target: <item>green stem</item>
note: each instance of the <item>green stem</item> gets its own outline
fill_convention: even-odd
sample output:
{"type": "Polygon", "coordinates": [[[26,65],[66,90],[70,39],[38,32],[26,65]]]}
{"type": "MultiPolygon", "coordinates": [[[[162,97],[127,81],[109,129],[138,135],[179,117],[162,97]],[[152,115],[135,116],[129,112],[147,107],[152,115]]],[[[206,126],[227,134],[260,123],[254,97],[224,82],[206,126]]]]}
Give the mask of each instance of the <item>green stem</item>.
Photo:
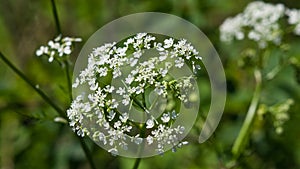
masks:
{"type": "Polygon", "coordinates": [[[89,163],[91,168],[94,169],[96,169],[96,167],[93,161],[93,159],[88,147],[84,141],[85,140],[81,137],[77,135],[76,135],[80,142],[82,149],[83,149],[89,163]]]}
{"type": "Polygon", "coordinates": [[[64,61],[65,65],[65,68],[67,81],[69,98],[69,99],[71,103],[73,98],[72,97],[72,83],[70,73],[70,68],[69,63],[68,61],[64,61]]]}
{"type": "Polygon", "coordinates": [[[58,112],[60,116],[65,117],[66,117],[65,112],[54,103],[51,98],[50,98],[36,85],[31,81],[30,81],[28,77],[27,77],[18,69],[0,52],[0,58],[22,79],[38,93],[46,102],[58,112]]]}
{"type": "MultiPolygon", "coordinates": [[[[90,165],[90,166],[92,169],[96,169],[95,162],[94,164],[93,159],[90,151],[83,138],[77,135],[76,135],[80,142],[82,148],[90,165]]],[[[65,63],[65,67],[67,80],[68,89],[69,99],[71,103],[72,101],[72,85],[71,78],[69,72],[69,65],[68,61],[63,62],[65,63]]]]}
{"type": "MultiPolygon", "coordinates": [[[[66,119],[65,111],[64,111],[55,104],[39,87],[29,80],[29,78],[27,77],[10,62],[0,51],[0,57],[15,73],[20,77],[40,95],[45,102],[46,102],[58,112],[60,116],[65,117],[66,119]]],[[[96,169],[95,165],[92,160],[90,153],[82,137],[77,136],[79,139],[81,143],[81,145],[89,162],[92,169],[96,169]]]]}
{"type": "MultiPolygon", "coordinates": [[[[145,111],[147,111],[146,105],[144,100],[142,105],[136,98],[132,97],[132,98],[137,105],[142,109],[145,111]]],[[[141,126],[143,127],[140,127],[141,132],[140,133],[140,137],[144,138],[145,136],[146,129],[146,125],[145,123],[141,126]]],[[[137,158],[135,161],[133,168],[134,169],[138,169],[141,159],[142,158],[137,158]]],[[[144,142],[141,148],[140,146],[139,152],[138,152],[140,156],[140,152],[141,154],[143,150],[145,145],[144,146],[144,142]]],[[[145,100],[144,94],[143,97],[145,100]]]]}
{"type": "MultiPolygon", "coordinates": [[[[77,136],[80,141],[82,149],[83,149],[87,159],[92,169],[96,169],[95,165],[92,158],[90,151],[87,146],[82,137],[77,136]]],[[[61,28],[60,25],[59,19],[55,2],[55,0],[51,0],[53,16],[54,16],[55,23],[57,31],[58,34],[62,34],[61,28]]],[[[73,98],[72,97],[72,85],[71,78],[69,72],[69,64],[66,60],[65,63],[65,67],[67,79],[68,90],[70,102],[71,102],[73,98]]]]}
{"type": "Polygon", "coordinates": [[[137,158],[134,164],[133,169],[138,169],[141,159],[142,158],[137,158]]]}
{"type": "Polygon", "coordinates": [[[52,11],[54,18],[57,31],[58,34],[61,34],[62,33],[59,20],[57,12],[56,3],[55,5],[55,0],[51,0],[52,10],[52,11]]]}
{"type": "MultiPolygon", "coordinates": [[[[134,164],[133,169],[138,169],[141,159],[140,157],[138,158],[136,159],[134,164]]],[[[146,124],[143,124],[142,128],[141,126],[141,133],[140,133],[142,138],[146,137],[145,136],[146,124]]],[[[144,145],[145,147],[144,141],[141,146],[138,151],[139,155],[139,157],[144,150],[144,145]]]]}
{"type": "Polygon", "coordinates": [[[236,139],[232,148],[232,152],[235,158],[238,158],[243,150],[244,150],[245,144],[246,144],[251,131],[251,127],[255,118],[259,100],[260,98],[261,93],[262,79],[260,70],[256,69],[254,72],[255,82],[256,80],[256,85],[253,97],[245,119],[241,129],[237,138],[236,139]]]}
{"type": "Polygon", "coordinates": [[[146,107],[144,107],[142,103],[141,103],[134,97],[130,97],[134,102],[135,103],[142,109],[146,112],[147,111],[148,111],[146,107]]]}

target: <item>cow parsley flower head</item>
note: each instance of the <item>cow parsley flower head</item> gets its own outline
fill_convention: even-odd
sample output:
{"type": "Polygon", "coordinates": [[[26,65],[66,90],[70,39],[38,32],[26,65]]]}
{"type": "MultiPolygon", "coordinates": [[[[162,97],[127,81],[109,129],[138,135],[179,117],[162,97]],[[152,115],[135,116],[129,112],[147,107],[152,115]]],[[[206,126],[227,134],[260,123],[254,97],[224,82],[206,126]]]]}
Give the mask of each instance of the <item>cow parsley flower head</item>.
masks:
{"type": "Polygon", "coordinates": [[[288,23],[295,26],[294,28],[294,32],[296,35],[300,35],[300,10],[294,9],[288,9],[286,10],[286,14],[288,17],[288,23]]]}
{"type": "Polygon", "coordinates": [[[220,37],[222,41],[229,42],[230,42],[235,39],[240,40],[244,39],[245,36],[243,30],[242,31],[242,26],[243,18],[241,14],[240,14],[235,17],[231,17],[227,19],[226,20],[220,27],[220,31],[221,33],[220,37]]]}
{"type": "Polygon", "coordinates": [[[269,42],[278,45],[280,44],[282,36],[282,31],[278,22],[284,15],[285,11],[285,7],[281,4],[277,4],[275,5],[258,1],[256,1],[249,4],[248,5],[243,12],[234,17],[226,19],[220,27],[220,40],[226,42],[230,42],[235,39],[238,40],[242,40],[246,38],[256,42],[260,48],[265,48],[269,42]]]}
{"type": "Polygon", "coordinates": [[[46,46],[40,46],[40,48],[36,50],[36,55],[39,56],[45,55],[49,57],[47,61],[51,62],[55,59],[58,59],[64,57],[62,56],[70,55],[72,51],[72,46],[74,42],[80,42],[83,40],[80,38],[62,37],[62,35],[58,35],[54,40],[50,40],[47,44],[46,46]]]}
{"type": "Polygon", "coordinates": [[[108,43],[94,49],[88,56],[88,64],[79,74],[75,79],[73,86],[74,90],[79,90],[78,94],[67,111],[67,114],[70,121],[70,125],[77,134],[81,136],[88,135],[97,143],[107,148],[107,150],[113,154],[118,154],[122,151],[129,151],[129,147],[141,145],[154,148],[157,154],[162,154],[169,146],[174,148],[185,144],[180,142],[183,138],[183,134],[186,130],[185,125],[175,121],[182,115],[179,111],[184,110],[184,105],[177,104],[180,102],[190,106],[199,100],[191,100],[189,95],[196,92],[195,89],[196,82],[193,73],[189,74],[177,70],[183,70],[189,67],[195,69],[189,72],[197,72],[200,67],[198,64],[201,60],[198,51],[185,39],[179,39],[168,38],[160,41],[154,34],[138,33],[119,42],[108,43]],[[84,91],[80,92],[83,87],[84,91]]]}

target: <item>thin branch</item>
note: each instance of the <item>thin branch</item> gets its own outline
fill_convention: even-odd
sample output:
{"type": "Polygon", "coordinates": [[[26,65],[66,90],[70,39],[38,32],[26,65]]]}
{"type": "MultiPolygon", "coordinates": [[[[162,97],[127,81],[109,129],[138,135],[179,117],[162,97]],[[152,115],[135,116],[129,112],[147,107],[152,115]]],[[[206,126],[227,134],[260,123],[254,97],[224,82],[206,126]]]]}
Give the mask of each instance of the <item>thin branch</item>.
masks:
{"type": "Polygon", "coordinates": [[[72,95],[72,84],[70,72],[70,65],[68,64],[71,64],[67,61],[65,61],[65,70],[67,81],[67,85],[69,97],[70,102],[72,102],[72,98],[73,100],[72,95]]]}
{"type": "MultiPolygon", "coordinates": [[[[80,142],[82,148],[90,165],[92,169],[96,169],[91,153],[83,139],[84,138],[80,138],[82,137],[77,136],[80,142]]],[[[68,93],[70,101],[71,102],[73,98],[72,97],[72,85],[69,69],[69,64],[66,60],[65,64],[65,68],[67,81],[68,89],[68,93]]],[[[56,28],[58,35],[62,34],[61,28],[59,22],[59,20],[56,8],[55,1],[53,0],[51,0],[52,8],[52,10],[55,22],[56,28]]]]}
{"type": "Polygon", "coordinates": [[[65,117],[66,117],[65,112],[54,103],[51,98],[50,98],[40,89],[38,85],[34,84],[29,78],[13,65],[0,51],[0,57],[15,73],[20,77],[30,86],[42,97],[44,101],[45,101],[58,112],[60,116],[65,117]]]}
{"type": "Polygon", "coordinates": [[[81,137],[77,135],[76,135],[79,140],[81,144],[82,149],[83,149],[88,161],[89,161],[89,163],[92,169],[96,169],[96,167],[93,161],[93,160],[92,156],[88,147],[84,141],[85,140],[81,137]]]}
{"type": "MultiPolygon", "coordinates": [[[[82,149],[83,149],[89,163],[92,169],[96,169],[95,165],[92,158],[90,151],[87,146],[82,137],[77,136],[80,141],[82,149]]],[[[71,103],[72,101],[72,93],[71,78],[69,70],[69,64],[67,60],[65,63],[65,68],[67,81],[68,89],[69,99],[71,103]]],[[[55,2],[55,0],[51,0],[52,5],[52,9],[54,18],[57,31],[58,34],[62,34],[61,28],[60,25],[59,19],[55,2]]]]}
{"type": "MultiPolygon", "coordinates": [[[[142,109],[145,111],[145,112],[149,110],[147,110],[145,102],[143,100],[144,105],[139,102],[135,97],[131,97],[136,104],[142,109]]],[[[143,139],[144,138],[146,130],[146,124],[144,123],[142,127],[139,129],[141,130],[140,135],[143,139]]],[[[141,159],[142,158],[137,158],[134,164],[133,169],[138,169],[141,159]]],[[[140,154],[143,150],[145,145],[144,146],[144,142],[142,146],[141,144],[142,147],[139,147],[139,156],[140,154]]]]}
{"type": "Polygon", "coordinates": [[[57,31],[57,33],[58,35],[62,33],[59,20],[56,6],[55,1],[56,0],[51,0],[52,7],[52,11],[54,18],[57,31]]]}

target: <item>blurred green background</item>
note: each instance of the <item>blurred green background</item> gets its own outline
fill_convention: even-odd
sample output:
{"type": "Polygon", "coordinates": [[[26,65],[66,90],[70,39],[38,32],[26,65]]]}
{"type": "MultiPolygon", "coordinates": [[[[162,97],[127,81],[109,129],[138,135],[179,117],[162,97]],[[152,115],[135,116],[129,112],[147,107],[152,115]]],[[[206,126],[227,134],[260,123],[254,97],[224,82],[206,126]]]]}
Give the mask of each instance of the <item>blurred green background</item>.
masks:
{"type": "MultiPolygon", "coordinates": [[[[233,168],[258,169],[262,168],[271,169],[300,169],[300,119],[299,110],[300,88],[295,79],[296,73],[293,68],[287,67],[272,81],[268,82],[262,97],[262,103],[272,104],[284,101],[288,98],[294,99],[295,103],[289,112],[290,120],[284,124],[284,132],[280,135],[276,134],[271,120],[266,117],[262,120],[257,120],[251,136],[250,142],[236,166],[231,167],[231,148],[243,121],[253,93],[254,80],[247,70],[242,70],[237,66],[238,50],[235,46],[222,44],[219,40],[219,27],[226,18],[241,12],[250,1],[246,0],[198,0],[90,0],[86,1],[78,0],[56,0],[62,30],[64,35],[82,37],[84,42],[103,25],[119,17],[133,13],[151,11],[169,13],[182,17],[199,27],[209,38],[216,47],[223,63],[227,77],[228,93],[226,106],[221,122],[214,135],[210,140],[202,144],[197,144],[197,138],[199,134],[197,127],[201,122],[200,118],[189,136],[190,144],[180,149],[176,153],[168,152],[164,155],[143,159],[139,169],[165,169],[169,168],[180,169],[192,169],[233,168]]],[[[54,122],[53,118],[57,116],[56,112],[50,107],[25,83],[11,71],[7,65],[0,60],[0,167],[4,169],[63,169],[67,168],[78,169],[84,169],[89,167],[79,142],[67,125],[54,122]]],[[[65,79],[62,75],[63,69],[58,64],[48,64],[46,58],[37,58],[34,53],[40,45],[55,37],[56,33],[50,0],[0,0],[0,51],[4,54],[32,80],[50,95],[53,100],[68,109],[68,99],[66,93],[65,79]]],[[[97,168],[118,168],[123,169],[132,168],[134,159],[113,156],[94,144],[86,137],[87,142],[93,153],[97,168]]],[[[205,99],[201,103],[203,113],[209,105],[209,98],[207,90],[209,83],[204,81],[201,89],[205,99]]],[[[300,37],[295,37],[291,43],[292,54],[299,56],[300,37]]],[[[299,0],[289,0],[281,2],[277,0],[267,2],[282,3],[291,8],[300,8],[299,0]]],[[[72,56],[72,60],[75,61],[78,53],[84,43],[76,45],[75,51],[72,56]]]]}

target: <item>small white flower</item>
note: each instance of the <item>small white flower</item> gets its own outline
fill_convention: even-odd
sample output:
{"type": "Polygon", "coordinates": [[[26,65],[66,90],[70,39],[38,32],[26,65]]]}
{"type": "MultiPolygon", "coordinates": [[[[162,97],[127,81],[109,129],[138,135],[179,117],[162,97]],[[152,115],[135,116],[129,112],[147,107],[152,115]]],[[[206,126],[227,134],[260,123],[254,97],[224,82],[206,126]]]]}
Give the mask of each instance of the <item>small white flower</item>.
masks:
{"type": "Polygon", "coordinates": [[[72,38],[72,41],[77,42],[82,42],[82,39],[80,38],[72,38]]]}
{"type": "Polygon", "coordinates": [[[159,95],[161,95],[165,93],[165,87],[163,85],[157,84],[156,83],[156,88],[153,90],[159,95]]]}
{"type": "Polygon", "coordinates": [[[90,85],[90,90],[94,91],[98,89],[98,83],[94,83],[90,85]]]}
{"type": "Polygon", "coordinates": [[[164,48],[166,48],[166,49],[171,47],[173,45],[174,39],[173,38],[169,38],[169,39],[164,40],[164,48]]]}
{"type": "Polygon", "coordinates": [[[137,51],[133,53],[133,57],[139,59],[142,55],[142,50],[138,50],[140,51],[137,51]]]}
{"type": "Polygon", "coordinates": [[[145,42],[147,43],[155,40],[156,38],[154,36],[148,35],[145,37],[145,42]]]}
{"type": "Polygon", "coordinates": [[[128,120],[129,116],[128,113],[126,113],[122,114],[119,118],[120,119],[122,123],[124,123],[128,120]]]}
{"type": "Polygon", "coordinates": [[[134,142],[139,145],[140,144],[142,143],[143,139],[143,138],[138,137],[136,138],[135,138],[134,142]]]}
{"type": "Polygon", "coordinates": [[[181,147],[188,144],[188,141],[182,141],[184,142],[180,142],[177,146],[178,148],[182,148],[181,147]]]}
{"type": "Polygon", "coordinates": [[[132,67],[133,67],[138,63],[138,59],[134,58],[130,58],[129,60],[131,68],[132,67]]]}
{"type": "Polygon", "coordinates": [[[161,60],[161,62],[167,59],[168,55],[168,52],[166,51],[164,52],[160,52],[159,55],[160,53],[159,60],[160,62],[161,60]]]}
{"type": "Polygon", "coordinates": [[[70,46],[65,46],[67,47],[63,48],[63,54],[69,55],[70,53],[71,55],[71,50],[70,46]]]}
{"type": "Polygon", "coordinates": [[[168,69],[165,69],[161,68],[160,67],[159,72],[162,76],[163,77],[165,77],[167,75],[168,71],[168,69]]]}
{"type": "Polygon", "coordinates": [[[192,61],[192,69],[195,74],[201,69],[201,66],[199,65],[195,65],[194,61],[192,61]]]}
{"type": "Polygon", "coordinates": [[[36,55],[39,56],[40,56],[44,54],[48,54],[48,47],[42,46],[36,51],[36,55]]]}
{"type": "Polygon", "coordinates": [[[135,37],[135,39],[141,39],[147,35],[147,33],[138,33],[135,37]]]}
{"type": "Polygon", "coordinates": [[[164,113],[162,117],[161,116],[161,120],[165,123],[168,123],[170,120],[170,113],[164,113]]]}
{"type": "Polygon", "coordinates": [[[132,38],[131,38],[127,39],[127,40],[124,44],[127,46],[130,44],[134,43],[134,39],[132,38]]]}
{"type": "Polygon", "coordinates": [[[202,57],[198,55],[196,55],[195,58],[199,60],[202,60],[202,57]]]}
{"type": "Polygon", "coordinates": [[[125,96],[123,100],[122,98],[122,104],[126,106],[130,103],[130,98],[127,94],[126,97],[125,96]]]}
{"type": "Polygon", "coordinates": [[[137,136],[131,137],[131,142],[133,142],[139,145],[140,144],[142,143],[143,139],[144,138],[141,138],[139,134],[135,135],[137,136]]]}
{"type": "Polygon", "coordinates": [[[155,42],[154,45],[154,46],[159,52],[164,51],[166,50],[163,48],[161,43],[159,43],[155,42]]]}
{"type": "Polygon", "coordinates": [[[96,68],[97,73],[98,72],[100,77],[102,77],[106,76],[108,71],[107,67],[99,67],[101,68],[96,68]]]}
{"type": "Polygon", "coordinates": [[[50,40],[47,44],[47,46],[41,46],[36,52],[36,54],[37,56],[46,55],[49,57],[48,61],[51,62],[55,59],[56,56],[60,57],[71,54],[72,51],[71,48],[73,42],[80,42],[81,40],[80,38],[76,38],[64,37],[63,39],[61,35],[60,35],[53,40],[50,40]]]}
{"type": "Polygon", "coordinates": [[[153,137],[149,135],[148,135],[146,139],[147,142],[150,146],[153,142],[153,137]]]}
{"type": "Polygon", "coordinates": [[[152,119],[148,119],[146,122],[146,128],[149,129],[153,128],[154,126],[154,120],[152,119]]]}
{"type": "Polygon", "coordinates": [[[286,15],[288,16],[288,23],[291,24],[298,24],[300,21],[300,10],[293,9],[289,9],[286,11],[286,15]]]}
{"type": "Polygon", "coordinates": [[[50,58],[49,56],[48,62],[50,62],[50,63],[54,60],[54,56],[55,52],[53,51],[50,52],[50,58]]]}
{"type": "Polygon", "coordinates": [[[293,9],[289,9],[286,12],[287,17],[288,15],[288,23],[292,25],[295,25],[294,32],[296,35],[300,35],[300,10],[293,9]]]}
{"type": "Polygon", "coordinates": [[[117,54],[122,57],[125,56],[126,56],[127,47],[119,48],[121,47],[117,48],[117,54]]]}
{"type": "Polygon", "coordinates": [[[121,121],[118,121],[114,123],[114,128],[118,128],[117,129],[121,127],[122,124],[121,121]]]}
{"type": "Polygon", "coordinates": [[[112,121],[114,118],[116,114],[116,112],[112,111],[110,111],[108,116],[107,116],[109,121],[112,121]]]}
{"type": "Polygon", "coordinates": [[[144,93],[144,88],[141,86],[137,86],[136,89],[135,93],[137,94],[144,93]]]}
{"type": "Polygon", "coordinates": [[[113,86],[107,85],[104,89],[104,91],[108,93],[112,93],[114,91],[115,87],[113,86]]]}
{"type": "Polygon", "coordinates": [[[129,87],[127,91],[128,91],[129,94],[134,94],[136,91],[136,87],[129,87]]]}
{"type": "Polygon", "coordinates": [[[109,149],[108,152],[112,154],[114,156],[118,155],[118,150],[115,148],[111,148],[113,149],[109,149]]]}
{"type": "Polygon", "coordinates": [[[175,67],[181,68],[184,64],[184,58],[183,60],[180,56],[176,61],[175,59],[175,67]]]}
{"type": "Polygon", "coordinates": [[[110,108],[114,109],[118,107],[119,103],[114,99],[111,100],[111,104],[110,108]]]}
{"type": "Polygon", "coordinates": [[[99,137],[99,141],[102,141],[105,146],[107,143],[106,136],[101,132],[100,131],[99,137]]]}
{"type": "Polygon", "coordinates": [[[115,68],[113,71],[113,77],[114,79],[121,76],[121,74],[122,74],[120,69],[119,68],[115,68]]]}
{"type": "Polygon", "coordinates": [[[122,95],[126,93],[125,88],[126,87],[119,87],[119,88],[116,92],[117,94],[122,95]]]}
{"type": "Polygon", "coordinates": [[[134,78],[130,73],[126,79],[125,77],[125,83],[130,85],[133,81],[134,79],[134,78]]]}
{"type": "Polygon", "coordinates": [[[171,118],[174,119],[176,119],[178,116],[176,112],[175,111],[174,109],[171,114],[171,118]]]}
{"type": "Polygon", "coordinates": [[[110,126],[108,122],[103,122],[103,126],[105,130],[111,129],[110,128],[110,126]]]}
{"type": "Polygon", "coordinates": [[[62,35],[58,35],[54,40],[56,42],[60,41],[62,39],[62,35]]]}

